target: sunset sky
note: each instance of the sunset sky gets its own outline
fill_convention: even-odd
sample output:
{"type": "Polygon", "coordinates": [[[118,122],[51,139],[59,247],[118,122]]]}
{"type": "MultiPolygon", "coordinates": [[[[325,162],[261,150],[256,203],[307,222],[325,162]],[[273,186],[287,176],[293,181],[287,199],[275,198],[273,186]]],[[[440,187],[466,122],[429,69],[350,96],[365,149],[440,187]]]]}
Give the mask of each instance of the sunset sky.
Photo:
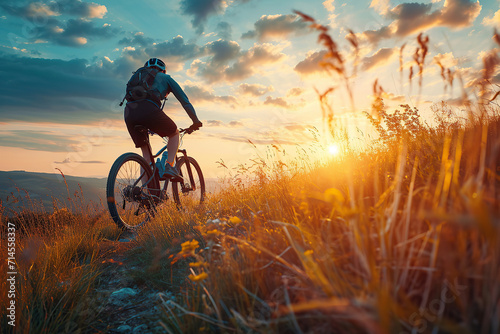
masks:
{"type": "MultiPolygon", "coordinates": [[[[362,111],[369,111],[373,84],[376,78],[385,91],[385,103],[390,106],[406,103],[419,108],[425,116],[431,104],[442,100],[459,109],[462,86],[471,97],[475,95],[473,83],[480,77],[484,56],[497,45],[492,39],[494,28],[500,28],[500,0],[443,0],[412,2],[382,0],[325,1],[271,0],[99,0],[92,2],[77,0],[44,1],[2,0],[0,4],[0,170],[19,170],[54,173],[58,167],[67,175],[105,177],[117,156],[128,151],[138,152],[130,139],[123,120],[123,108],[118,106],[123,96],[126,83],[133,72],[151,57],[159,57],[167,63],[167,71],[185,90],[204,125],[202,130],[184,138],[184,146],[200,163],[207,177],[216,177],[224,174],[215,162],[221,159],[230,167],[247,162],[258,152],[265,154],[267,145],[276,144],[293,156],[298,148],[307,148],[313,140],[312,129],[322,132],[322,113],[316,92],[335,86],[337,91],[330,97],[335,114],[349,129],[353,142],[360,141],[369,130],[362,111]],[[324,53],[317,41],[318,34],[294,14],[294,9],[305,13],[327,26],[348,64],[354,96],[354,106],[350,102],[341,82],[324,71],[319,64],[324,53]],[[411,84],[408,79],[410,67],[415,65],[412,56],[417,46],[416,37],[421,31],[430,37],[429,48],[421,93],[416,74],[411,84]],[[354,55],[346,37],[353,30],[360,43],[357,70],[353,72],[354,55]],[[456,74],[453,87],[445,87],[438,62],[456,74]],[[406,43],[403,52],[403,71],[400,73],[400,48],[406,43]]],[[[170,96],[163,109],[181,128],[191,125],[190,121],[175,97],[170,96]]],[[[495,72],[491,81],[500,85],[500,74],[495,72]]],[[[152,144],[159,149],[161,143],[157,137],[152,144]]],[[[322,144],[328,145],[328,138],[320,138],[322,144]]]]}

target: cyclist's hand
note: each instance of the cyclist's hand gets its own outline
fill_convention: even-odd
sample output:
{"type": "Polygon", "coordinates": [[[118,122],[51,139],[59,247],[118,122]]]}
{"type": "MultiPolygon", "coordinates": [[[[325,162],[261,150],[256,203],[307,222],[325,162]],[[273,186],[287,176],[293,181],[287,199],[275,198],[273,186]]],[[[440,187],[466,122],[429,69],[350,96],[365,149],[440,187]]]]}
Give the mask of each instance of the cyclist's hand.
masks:
{"type": "Polygon", "coordinates": [[[190,129],[194,131],[199,129],[199,128],[203,126],[202,122],[198,120],[199,121],[194,122],[190,127],[190,129]]]}

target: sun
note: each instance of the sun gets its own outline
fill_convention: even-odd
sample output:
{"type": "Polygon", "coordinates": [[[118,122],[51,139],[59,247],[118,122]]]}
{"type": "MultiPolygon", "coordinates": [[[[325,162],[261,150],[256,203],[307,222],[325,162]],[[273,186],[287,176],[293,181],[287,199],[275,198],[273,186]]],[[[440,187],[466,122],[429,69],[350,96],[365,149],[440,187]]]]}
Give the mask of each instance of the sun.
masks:
{"type": "Polygon", "coordinates": [[[340,150],[339,146],[335,144],[332,144],[328,146],[328,151],[330,155],[335,156],[339,155],[340,151],[340,150]]]}

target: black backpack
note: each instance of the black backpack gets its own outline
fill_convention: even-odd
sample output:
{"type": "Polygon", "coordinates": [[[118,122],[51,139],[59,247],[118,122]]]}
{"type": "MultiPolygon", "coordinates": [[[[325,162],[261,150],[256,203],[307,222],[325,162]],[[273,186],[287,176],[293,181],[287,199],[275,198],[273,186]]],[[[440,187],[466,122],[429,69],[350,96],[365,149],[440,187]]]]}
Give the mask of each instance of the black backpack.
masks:
{"type": "Polygon", "coordinates": [[[161,104],[161,100],[160,93],[156,90],[152,90],[151,88],[154,82],[156,76],[159,71],[155,68],[151,68],[141,67],[135,72],[127,83],[125,99],[129,102],[134,101],[149,99],[155,102],[159,105],[161,104]]]}

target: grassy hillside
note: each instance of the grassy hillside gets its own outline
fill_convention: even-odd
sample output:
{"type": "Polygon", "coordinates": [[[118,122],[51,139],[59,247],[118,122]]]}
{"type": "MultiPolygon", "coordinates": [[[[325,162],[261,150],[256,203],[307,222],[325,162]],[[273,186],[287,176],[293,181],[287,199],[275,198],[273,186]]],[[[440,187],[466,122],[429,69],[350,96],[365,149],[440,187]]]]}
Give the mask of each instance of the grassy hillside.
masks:
{"type": "MultiPolygon", "coordinates": [[[[43,217],[19,216],[14,222],[17,227],[17,257],[19,273],[17,277],[18,329],[25,333],[82,331],[103,332],[117,328],[115,310],[103,301],[104,285],[109,289],[109,275],[122,267],[116,288],[134,288],[150,297],[140,301],[142,311],[155,305],[163,310],[160,328],[157,316],[141,320],[144,325],[171,333],[218,332],[410,333],[415,332],[474,333],[498,333],[500,254],[499,158],[500,122],[498,116],[441,131],[421,128],[416,137],[382,144],[368,153],[347,153],[341,158],[305,169],[301,161],[258,164],[246,173],[255,181],[245,186],[238,182],[209,197],[204,207],[180,212],[167,204],[153,221],[142,229],[126,249],[112,241],[120,238],[121,233],[110,221],[106,211],[71,213],[65,209],[43,217]],[[144,291],[169,291],[169,295],[154,293],[148,295],[144,291]]],[[[4,314],[2,332],[9,330],[4,314]]],[[[6,277],[2,277],[2,290],[7,291],[6,277]]],[[[9,301],[3,295],[1,308],[9,301]]],[[[8,271],[3,263],[2,276],[8,271]]]]}
{"type": "MultiPolygon", "coordinates": [[[[59,203],[57,207],[68,207],[74,210],[79,206],[96,205],[103,206],[105,195],[107,178],[99,178],[77,177],[68,175],[62,176],[61,174],[39,173],[20,171],[0,171],[0,199],[5,209],[4,214],[13,216],[14,212],[19,212],[24,209],[39,210],[52,212],[54,208],[54,203],[59,203]]],[[[207,192],[218,192],[222,186],[217,179],[211,178],[206,178],[206,188],[207,192]]]]}
{"type": "Polygon", "coordinates": [[[87,204],[93,203],[101,205],[105,194],[106,178],[93,178],[66,176],[63,178],[61,174],[38,173],[19,171],[0,171],[0,198],[6,208],[17,211],[23,208],[28,208],[33,205],[39,206],[48,211],[52,211],[54,200],[62,202],[64,207],[69,205],[67,198],[73,198],[78,197],[87,204]]]}

